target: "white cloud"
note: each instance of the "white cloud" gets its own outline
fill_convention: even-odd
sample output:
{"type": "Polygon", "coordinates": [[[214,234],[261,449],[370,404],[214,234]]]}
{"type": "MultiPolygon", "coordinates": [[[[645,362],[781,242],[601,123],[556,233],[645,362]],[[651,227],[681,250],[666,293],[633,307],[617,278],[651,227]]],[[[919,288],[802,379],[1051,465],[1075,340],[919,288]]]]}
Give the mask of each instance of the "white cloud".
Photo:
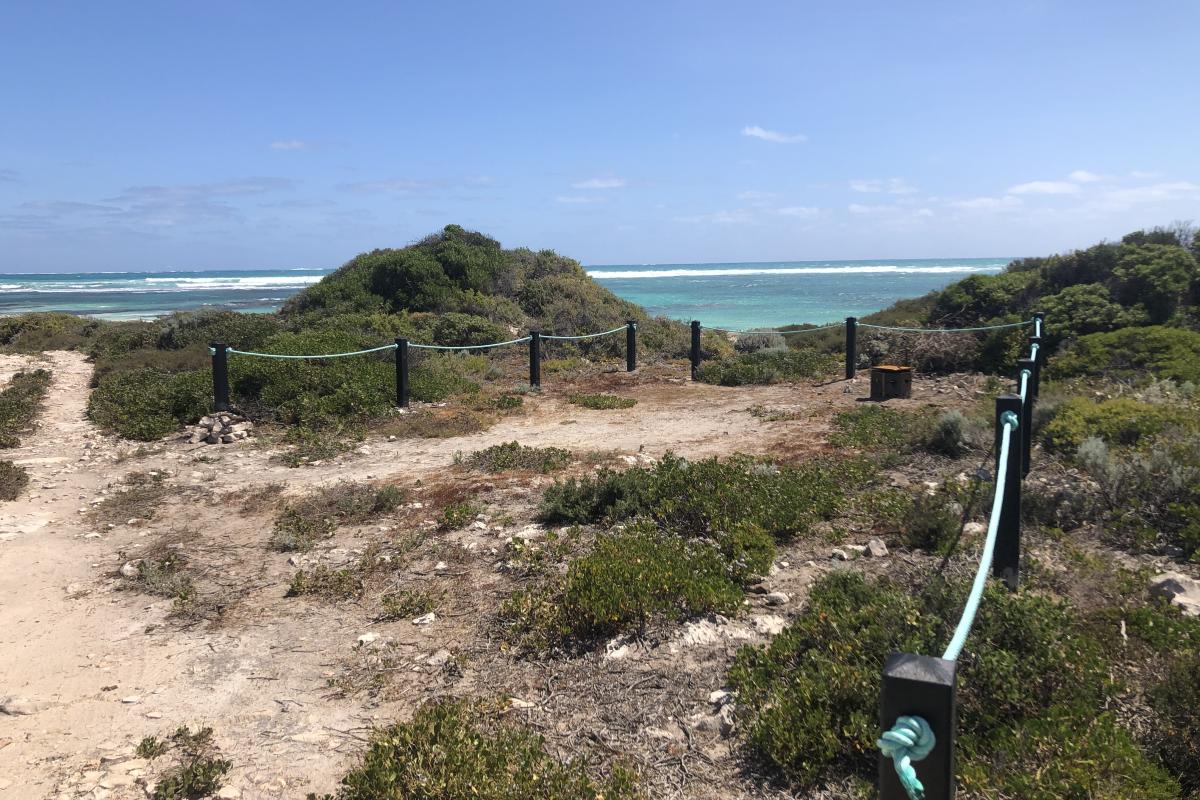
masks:
{"type": "Polygon", "coordinates": [[[857,192],[864,193],[910,194],[918,192],[916,188],[903,179],[899,178],[891,178],[886,180],[880,179],[856,179],[849,182],[850,189],[857,192]]]}
{"type": "Polygon", "coordinates": [[[817,216],[820,212],[820,208],[800,206],[788,206],[776,209],[775,213],[782,216],[801,218],[809,218],[817,216]]]}
{"type": "Polygon", "coordinates": [[[1135,170],[1130,173],[1131,177],[1139,179],[1152,179],[1160,177],[1162,173],[1151,171],[1147,171],[1135,170]]]}
{"type": "Polygon", "coordinates": [[[931,209],[927,208],[922,208],[914,211],[914,216],[919,217],[932,217],[936,215],[931,209]]]}
{"type": "Polygon", "coordinates": [[[585,204],[601,202],[603,198],[592,196],[559,196],[555,198],[556,202],[564,204],[585,204]]]}
{"type": "Polygon", "coordinates": [[[311,146],[309,142],[296,139],[278,140],[271,143],[270,148],[275,150],[294,151],[307,149],[311,146]]]}
{"type": "Polygon", "coordinates": [[[1123,206],[1141,204],[1147,204],[1170,200],[1182,196],[1189,196],[1200,193],[1200,185],[1184,181],[1166,182],[1145,186],[1110,190],[1104,193],[1103,200],[1111,204],[1123,206]]]}
{"type": "Polygon", "coordinates": [[[340,187],[357,193],[404,193],[428,190],[435,187],[434,183],[427,181],[407,179],[390,179],[344,184],[340,187]]]}
{"type": "Polygon", "coordinates": [[[753,215],[746,209],[736,209],[731,211],[723,210],[708,214],[685,216],[677,216],[672,219],[677,222],[696,224],[708,224],[731,225],[746,224],[753,221],[753,215]]]}
{"type": "Polygon", "coordinates": [[[1024,194],[1061,195],[1075,194],[1079,192],[1079,186],[1074,183],[1063,181],[1032,181],[1014,186],[1008,190],[1009,194],[1017,195],[1024,194]]]}
{"type": "Polygon", "coordinates": [[[847,208],[850,213],[857,215],[870,215],[889,212],[893,210],[894,206],[884,205],[876,205],[850,204],[847,208]]]}
{"type": "Polygon", "coordinates": [[[627,183],[626,179],[614,177],[598,177],[572,183],[571,187],[577,189],[613,189],[625,187],[627,183]]]}
{"type": "Polygon", "coordinates": [[[1008,195],[1001,197],[979,197],[948,203],[953,207],[968,210],[992,210],[1010,208],[1021,205],[1022,201],[1017,197],[1008,195]]]}
{"type": "Polygon", "coordinates": [[[802,143],[807,141],[807,136],[800,134],[788,134],[763,128],[759,126],[745,126],[741,132],[743,136],[759,139],[770,142],[784,144],[802,143]]]}
{"type": "Polygon", "coordinates": [[[1104,180],[1104,176],[1085,170],[1075,170],[1068,175],[1068,179],[1077,183],[1092,183],[1104,180]]]}

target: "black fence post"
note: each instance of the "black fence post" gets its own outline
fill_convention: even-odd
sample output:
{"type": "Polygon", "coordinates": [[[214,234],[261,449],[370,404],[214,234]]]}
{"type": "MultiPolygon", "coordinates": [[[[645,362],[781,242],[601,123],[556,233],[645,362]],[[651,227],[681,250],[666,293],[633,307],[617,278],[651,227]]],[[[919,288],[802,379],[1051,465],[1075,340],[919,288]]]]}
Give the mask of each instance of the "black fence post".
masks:
{"type": "Polygon", "coordinates": [[[395,362],[396,370],[396,403],[399,408],[408,408],[410,401],[409,374],[409,341],[405,338],[395,338],[396,350],[395,362]]]}
{"type": "Polygon", "coordinates": [[[1032,415],[1035,397],[1033,376],[1036,366],[1035,359],[1029,358],[1018,359],[1018,392],[1023,376],[1028,373],[1025,398],[1023,403],[1019,429],[1022,457],[1022,476],[1028,475],[1031,467],[1032,433],[1032,415]]]}
{"type": "Polygon", "coordinates": [[[1019,427],[1011,433],[1007,463],[1000,463],[1001,439],[1006,418],[1020,423],[1022,412],[1021,397],[1015,394],[1005,394],[996,398],[995,433],[996,471],[997,479],[1004,470],[1006,479],[1001,505],[992,569],[993,576],[1001,578],[1013,592],[1019,585],[1021,485],[1022,436],[1019,427]]]}
{"type": "MultiPolygon", "coordinates": [[[[901,716],[921,717],[930,725],[935,739],[934,747],[923,760],[912,762],[924,787],[925,800],[952,800],[955,796],[956,676],[957,662],[934,657],[894,652],[885,663],[882,679],[881,706],[881,730],[890,730],[901,716]]],[[[897,776],[893,760],[881,754],[879,761],[879,800],[909,800],[909,796],[897,776]]]]}
{"type": "Polygon", "coordinates": [[[530,358],[529,369],[529,381],[531,388],[535,389],[540,388],[541,368],[541,335],[540,331],[531,331],[529,341],[529,354],[530,358]]]}
{"type": "Polygon", "coordinates": [[[228,371],[227,362],[227,344],[220,342],[215,342],[209,345],[212,349],[212,372],[214,395],[214,411],[230,411],[228,371]]]}
{"type": "Polygon", "coordinates": [[[845,337],[846,351],[845,374],[846,379],[853,379],[856,375],[857,354],[856,349],[857,327],[857,318],[853,317],[847,317],[845,321],[845,337]]]}
{"type": "Polygon", "coordinates": [[[1045,314],[1042,312],[1034,312],[1033,317],[1035,321],[1034,331],[1036,336],[1043,337],[1045,334],[1045,314]]]}
{"type": "Polygon", "coordinates": [[[691,323],[691,343],[690,352],[691,374],[692,381],[697,379],[697,372],[701,362],[701,323],[694,319],[691,323]]]}
{"type": "Polygon", "coordinates": [[[636,370],[637,366],[637,349],[636,322],[631,320],[626,322],[626,360],[627,372],[632,372],[636,370]]]}

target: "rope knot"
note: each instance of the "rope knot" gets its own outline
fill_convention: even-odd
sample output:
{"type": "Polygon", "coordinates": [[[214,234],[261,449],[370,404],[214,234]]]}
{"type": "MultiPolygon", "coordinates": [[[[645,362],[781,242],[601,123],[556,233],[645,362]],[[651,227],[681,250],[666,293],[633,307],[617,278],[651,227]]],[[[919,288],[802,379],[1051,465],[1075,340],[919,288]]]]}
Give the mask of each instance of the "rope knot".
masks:
{"type": "Polygon", "coordinates": [[[884,756],[892,758],[899,780],[912,800],[924,800],[924,786],[917,777],[912,762],[924,759],[934,748],[936,740],[932,729],[924,718],[913,716],[900,716],[889,731],[884,732],[877,744],[884,756]]]}

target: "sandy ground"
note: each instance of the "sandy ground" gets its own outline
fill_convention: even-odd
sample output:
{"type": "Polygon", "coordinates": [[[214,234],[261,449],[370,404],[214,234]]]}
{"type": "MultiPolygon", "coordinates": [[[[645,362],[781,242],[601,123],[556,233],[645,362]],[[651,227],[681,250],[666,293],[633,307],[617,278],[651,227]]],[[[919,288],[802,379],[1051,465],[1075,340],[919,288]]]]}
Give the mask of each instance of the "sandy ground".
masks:
{"type": "MultiPolygon", "coordinates": [[[[270,461],[270,452],[250,441],[212,448],[168,440],[147,455],[100,433],[84,418],[91,368],[78,353],[54,352],[44,357],[55,378],[37,429],[4,456],[28,467],[31,484],[21,499],[0,506],[0,699],[9,698],[9,714],[0,714],[0,796],[7,798],[141,798],[152,769],[132,752],[143,736],[173,731],[179,725],[212,725],[223,753],[235,763],[222,797],[277,798],[331,791],[374,725],[409,714],[421,698],[448,686],[444,675],[420,668],[421,659],[441,647],[475,652],[476,658],[457,679],[456,690],[490,691],[500,684],[539,695],[552,727],[557,668],[505,666],[480,626],[484,607],[506,591],[483,531],[475,545],[449,536],[431,556],[464,564],[458,589],[474,598],[451,602],[444,625],[417,630],[408,621],[373,627],[355,611],[283,599],[283,590],[292,571],[284,555],[265,549],[272,516],[238,508],[231,495],[249,487],[283,481],[290,495],[337,478],[430,484],[449,475],[454,454],[516,439],[524,444],[658,456],[670,449],[684,456],[766,453],[791,458],[822,449],[832,412],[852,407],[866,382],[731,389],[689,383],[682,371],[650,380],[618,373],[603,374],[595,382],[639,399],[636,408],[596,413],[569,405],[552,389],[484,432],[451,440],[371,439],[362,454],[296,470],[270,461]],[[186,527],[208,556],[207,590],[236,610],[219,623],[182,625],[169,619],[170,601],[125,590],[116,574],[125,557],[172,527],[186,527]],[[177,493],[149,525],[95,526],[85,511],[129,470],[164,470],[177,493]],[[415,657],[391,694],[330,692],[329,683],[357,658],[357,638],[375,630],[415,657]],[[796,414],[795,419],[767,423],[746,411],[756,404],[796,414]],[[502,680],[487,673],[489,663],[513,673],[502,680]]],[[[674,715],[704,704],[735,642],[717,642],[718,653],[689,679],[640,701],[674,715]]],[[[581,674],[618,683],[633,693],[648,691],[638,671],[655,660],[649,656],[619,669],[597,659],[578,661],[581,674]]],[[[908,405],[972,400],[976,390],[920,384],[908,405]]],[[[745,796],[707,788],[694,777],[684,756],[674,797],[745,796]]],[[[39,359],[0,355],[0,378],[39,359]]],[[[777,580],[794,588],[811,579],[811,571],[799,567],[777,580]]],[[[528,505],[512,500],[517,526],[528,523],[528,505]]],[[[411,565],[409,579],[424,580],[431,570],[423,563],[411,565]]],[[[560,740],[573,734],[558,721],[560,740]]],[[[715,758],[700,752],[694,766],[715,758]]],[[[353,537],[331,545],[356,546],[353,537]]]]}

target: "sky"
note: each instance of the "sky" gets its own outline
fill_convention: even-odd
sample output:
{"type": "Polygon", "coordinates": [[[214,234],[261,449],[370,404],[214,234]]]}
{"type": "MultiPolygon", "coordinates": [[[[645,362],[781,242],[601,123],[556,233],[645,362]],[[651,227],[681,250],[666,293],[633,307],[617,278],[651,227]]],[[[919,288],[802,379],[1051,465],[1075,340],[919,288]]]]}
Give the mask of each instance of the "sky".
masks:
{"type": "Polygon", "coordinates": [[[1200,217],[1200,3],[1193,1],[836,2],[457,2],[227,2],[2,0],[0,18],[0,272],[332,267],[372,248],[405,245],[451,222],[488,233],[506,245],[551,248],[589,264],[615,264],[1036,255],[1080,247],[1143,227],[1200,217]]]}

